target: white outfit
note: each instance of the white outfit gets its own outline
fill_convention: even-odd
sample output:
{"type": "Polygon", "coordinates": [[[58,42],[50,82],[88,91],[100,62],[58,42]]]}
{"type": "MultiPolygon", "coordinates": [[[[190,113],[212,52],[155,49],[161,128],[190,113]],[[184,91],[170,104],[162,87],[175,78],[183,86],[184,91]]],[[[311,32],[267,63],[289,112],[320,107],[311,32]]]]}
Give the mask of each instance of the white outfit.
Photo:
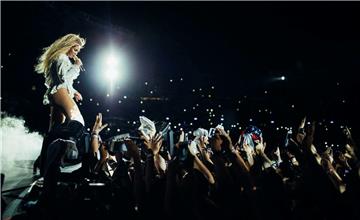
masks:
{"type": "Polygon", "coordinates": [[[46,105],[50,104],[49,95],[56,93],[58,89],[63,88],[67,89],[71,98],[73,98],[76,91],[73,87],[73,81],[79,76],[80,70],[80,66],[72,64],[69,58],[66,54],[61,54],[57,60],[52,64],[49,74],[46,75],[45,83],[47,90],[43,98],[43,104],[46,105]]]}

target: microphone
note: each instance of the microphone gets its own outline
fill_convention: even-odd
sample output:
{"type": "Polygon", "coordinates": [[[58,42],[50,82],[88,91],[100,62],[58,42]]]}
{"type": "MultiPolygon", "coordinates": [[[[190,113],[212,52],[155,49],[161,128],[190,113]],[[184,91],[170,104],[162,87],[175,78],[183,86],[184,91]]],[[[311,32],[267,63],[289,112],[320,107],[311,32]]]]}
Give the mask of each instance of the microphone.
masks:
{"type": "MultiPolygon", "coordinates": [[[[79,65],[80,71],[85,72],[86,71],[84,67],[83,66],[82,62],[81,63],[80,67],[79,65]]],[[[73,57],[75,61],[78,60],[80,60],[81,61],[75,54],[73,57]]]]}
{"type": "Polygon", "coordinates": [[[85,72],[86,71],[84,67],[83,66],[82,64],[80,67],[80,71],[85,72]]]}

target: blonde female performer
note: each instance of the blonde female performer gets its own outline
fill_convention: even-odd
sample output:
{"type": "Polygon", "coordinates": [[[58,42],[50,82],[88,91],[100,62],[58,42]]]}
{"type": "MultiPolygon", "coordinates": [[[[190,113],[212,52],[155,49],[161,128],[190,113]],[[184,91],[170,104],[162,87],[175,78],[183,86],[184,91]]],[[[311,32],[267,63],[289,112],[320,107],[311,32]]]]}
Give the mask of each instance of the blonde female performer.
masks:
{"type": "Polygon", "coordinates": [[[35,71],[40,74],[43,74],[45,78],[45,83],[47,90],[42,101],[44,105],[50,105],[50,119],[49,132],[54,125],[62,124],[66,120],[74,120],[78,121],[84,126],[84,120],[77,105],[73,99],[77,101],[83,100],[81,94],[73,88],[73,82],[79,75],[82,68],[82,61],[76,56],[85,45],[85,39],[75,34],[68,34],[58,39],[48,47],[43,49],[43,54],[39,57],[37,65],[35,67],[35,71]],[[73,64],[70,59],[74,60],[73,64]]]}

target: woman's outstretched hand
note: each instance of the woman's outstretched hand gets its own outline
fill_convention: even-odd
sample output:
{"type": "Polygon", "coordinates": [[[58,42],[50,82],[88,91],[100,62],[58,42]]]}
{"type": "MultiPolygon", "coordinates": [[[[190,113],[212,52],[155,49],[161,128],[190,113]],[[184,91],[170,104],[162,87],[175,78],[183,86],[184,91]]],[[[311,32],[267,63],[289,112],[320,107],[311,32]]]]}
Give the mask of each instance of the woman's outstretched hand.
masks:
{"type": "Polygon", "coordinates": [[[75,92],[74,95],[75,100],[78,102],[83,100],[82,96],[79,92],[75,92]]]}

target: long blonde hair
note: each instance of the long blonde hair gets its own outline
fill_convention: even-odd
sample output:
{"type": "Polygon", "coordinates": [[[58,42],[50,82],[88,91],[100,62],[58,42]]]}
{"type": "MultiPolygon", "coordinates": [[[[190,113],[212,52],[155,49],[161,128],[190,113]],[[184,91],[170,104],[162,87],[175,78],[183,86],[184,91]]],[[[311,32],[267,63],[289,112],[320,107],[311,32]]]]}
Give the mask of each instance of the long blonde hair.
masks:
{"type": "Polygon", "coordinates": [[[58,39],[48,47],[43,48],[43,52],[42,55],[38,58],[38,62],[35,66],[35,71],[40,74],[44,74],[46,76],[48,75],[52,62],[58,58],[60,54],[66,54],[73,46],[78,45],[82,48],[83,48],[86,42],[86,40],[78,35],[74,34],[68,34],[58,39]]]}

